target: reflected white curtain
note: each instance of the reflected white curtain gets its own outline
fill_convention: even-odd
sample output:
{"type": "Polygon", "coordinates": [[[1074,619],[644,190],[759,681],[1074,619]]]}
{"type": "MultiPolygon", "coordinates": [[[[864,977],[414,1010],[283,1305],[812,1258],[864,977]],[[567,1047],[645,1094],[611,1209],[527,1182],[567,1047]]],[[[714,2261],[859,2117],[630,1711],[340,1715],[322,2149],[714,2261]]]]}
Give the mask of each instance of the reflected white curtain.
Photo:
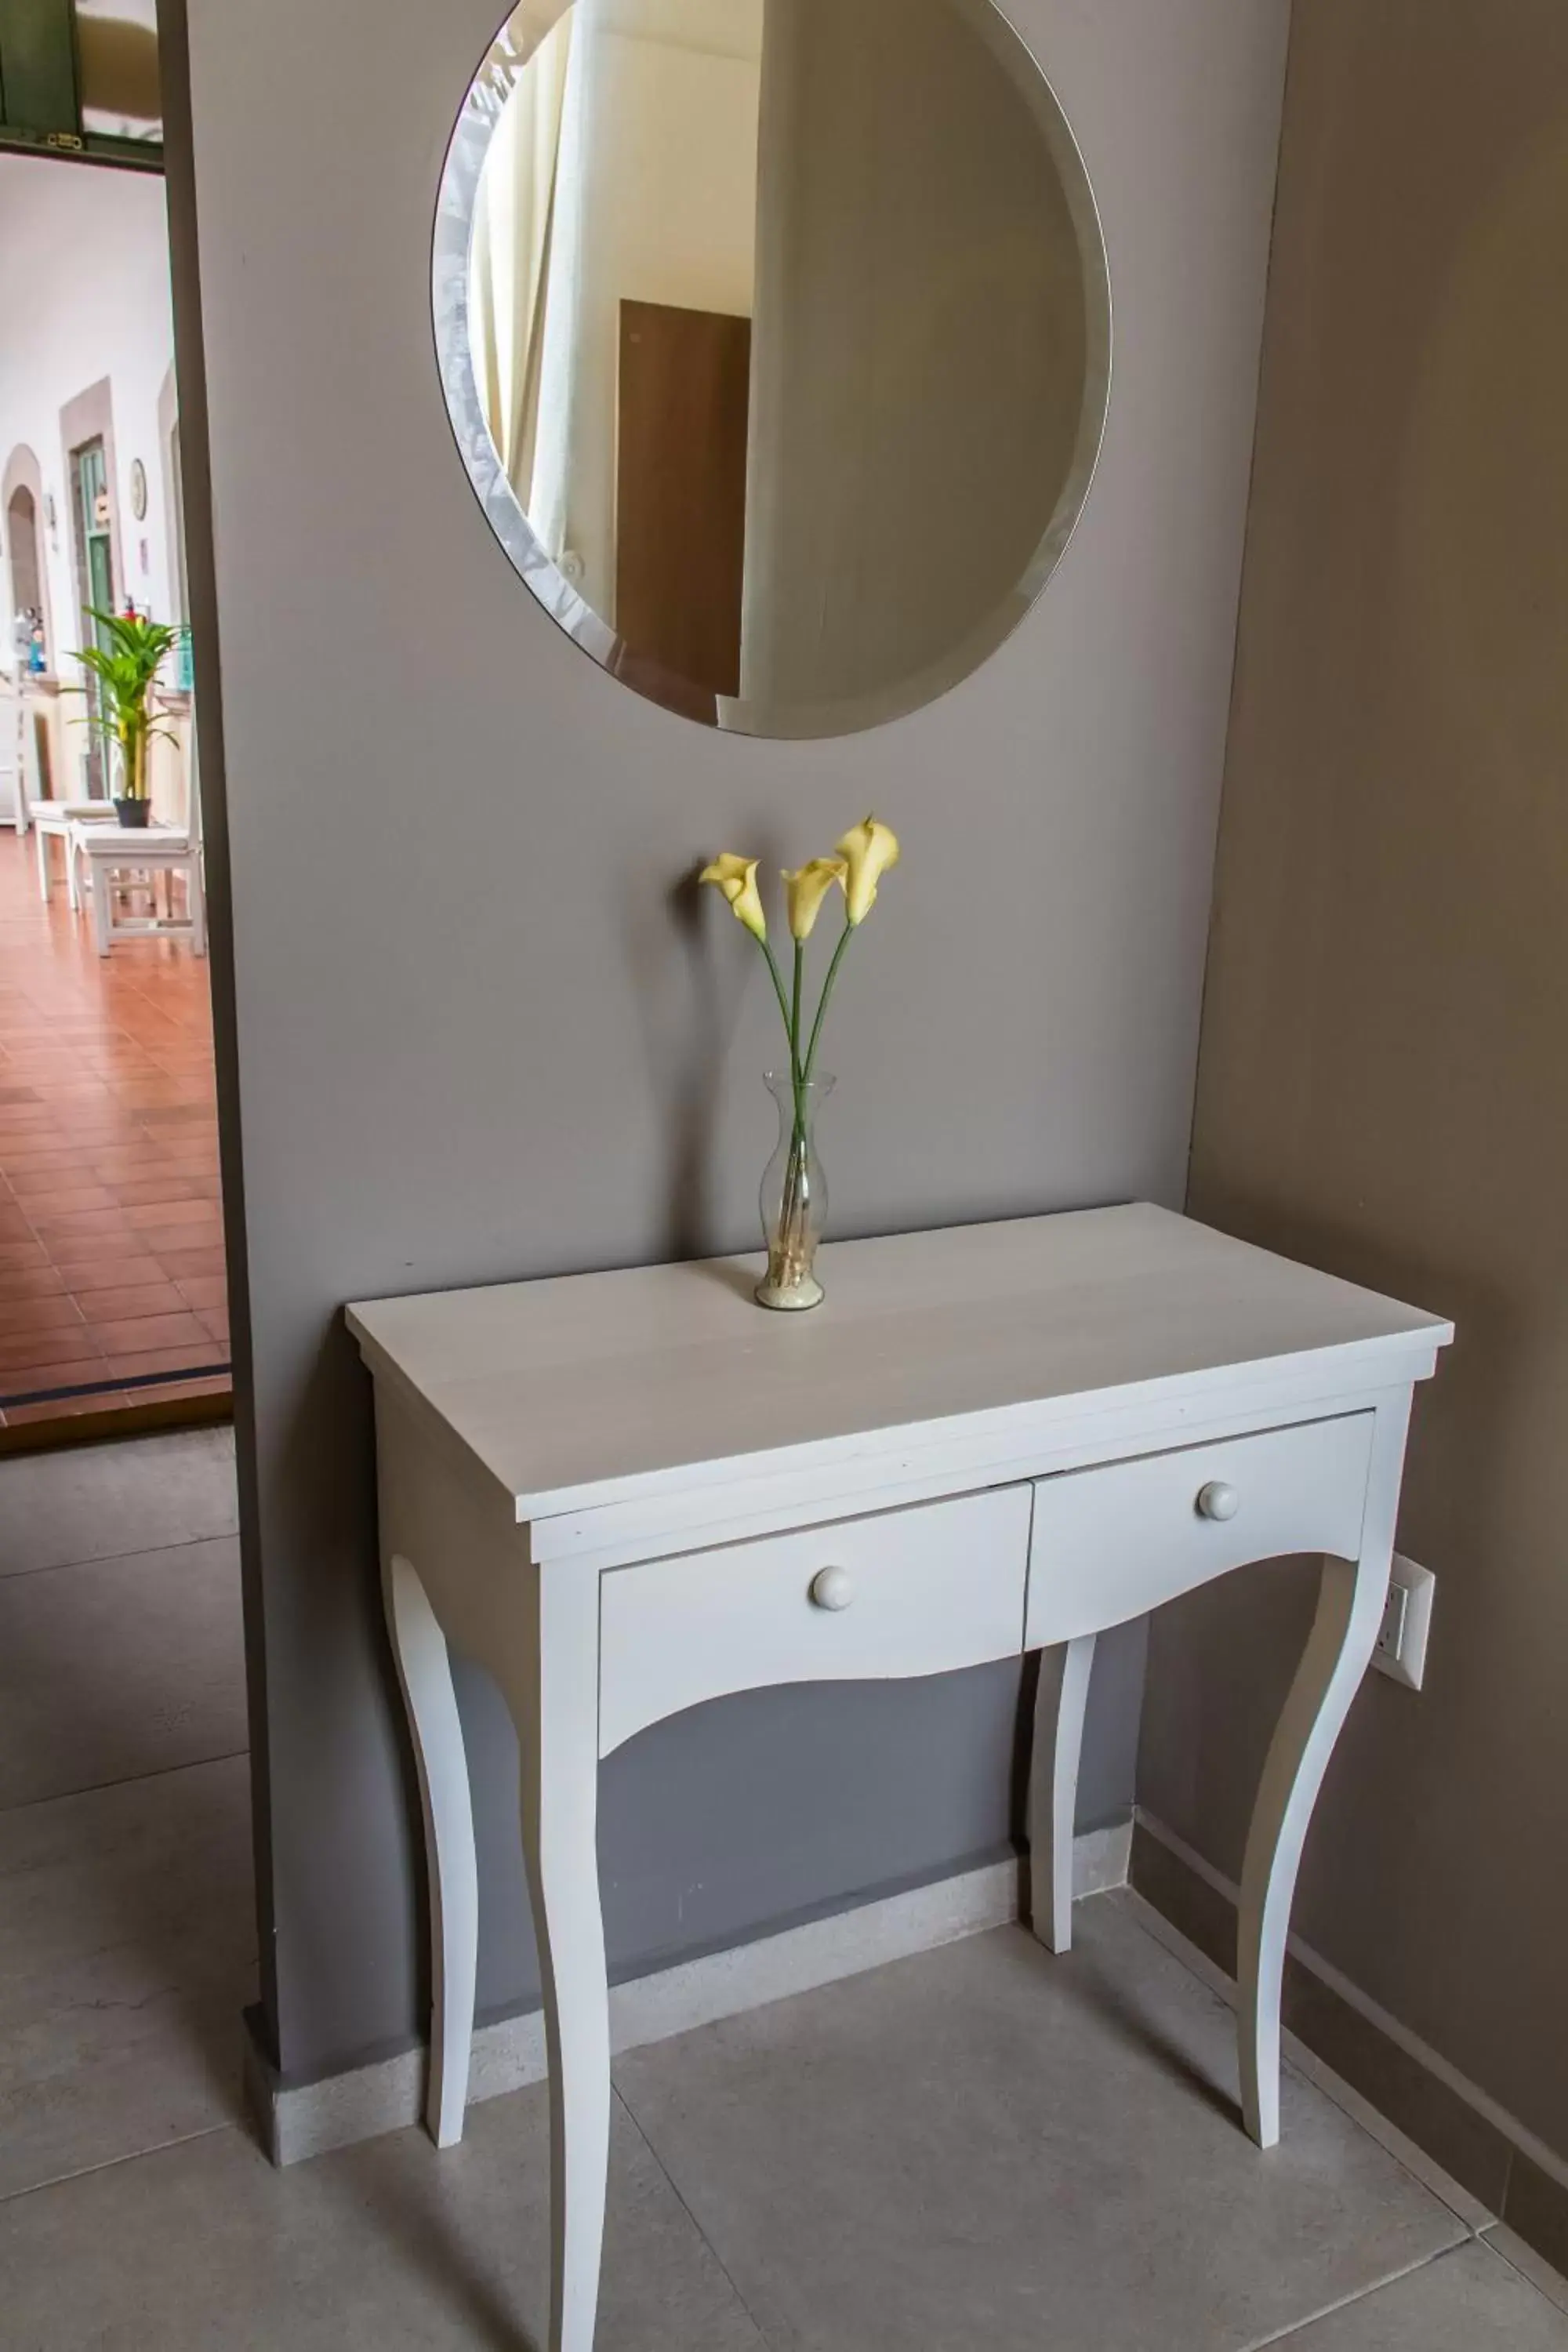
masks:
{"type": "MultiPolygon", "coordinates": [[[[610,0],[574,0],[575,32],[563,88],[559,163],[549,265],[549,296],[540,334],[538,424],[526,509],[542,548],[557,562],[563,561],[569,546],[573,481],[583,428],[579,397],[584,379],[585,289],[589,248],[590,163],[598,130],[605,41],[610,0]]],[[[595,581],[587,590],[603,617],[614,621],[609,584],[595,581]]]]}
{"type": "Polygon", "coordinates": [[[510,479],[525,505],[529,504],[538,425],[540,373],[547,299],[552,219],[559,172],[563,110],[573,36],[573,11],[568,9],[526,64],[509,97],[489,153],[475,220],[470,270],[470,334],[479,386],[490,432],[510,479]]]}

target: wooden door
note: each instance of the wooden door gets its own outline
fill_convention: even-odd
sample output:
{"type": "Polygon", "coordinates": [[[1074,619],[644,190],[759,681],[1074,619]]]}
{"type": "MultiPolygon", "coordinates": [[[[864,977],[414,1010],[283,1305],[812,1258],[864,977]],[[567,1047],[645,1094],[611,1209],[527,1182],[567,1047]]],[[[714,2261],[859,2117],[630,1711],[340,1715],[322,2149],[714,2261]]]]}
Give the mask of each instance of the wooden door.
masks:
{"type": "Polygon", "coordinates": [[[733,697],[740,689],[751,341],[749,318],[626,300],[621,304],[617,492],[616,628],[639,669],[647,663],[710,694],[733,697]]]}

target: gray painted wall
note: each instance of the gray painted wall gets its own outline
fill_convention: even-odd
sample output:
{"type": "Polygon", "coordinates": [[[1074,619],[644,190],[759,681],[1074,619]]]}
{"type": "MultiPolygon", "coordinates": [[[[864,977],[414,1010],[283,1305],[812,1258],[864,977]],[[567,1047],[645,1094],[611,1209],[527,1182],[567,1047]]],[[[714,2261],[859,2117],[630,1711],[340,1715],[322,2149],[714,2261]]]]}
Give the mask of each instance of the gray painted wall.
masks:
{"type": "MultiPolygon", "coordinates": [[[[772,1143],[770,1006],[746,942],[716,903],[693,911],[676,886],[699,856],[723,845],[798,856],[873,806],[903,833],[908,855],[838,1002],[830,1054],[842,1083],[825,1139],[840,1234],[1183,1192],[1250,448],[1287,16],[1286,0],[1017,0],[1016,21],[1052,70],[1102,200],[1118,308],[1118,374],[1100,486],[1044,606],[984,671],[925,714],[837,744],[721,740],[618,689],[545,622],[488,535],[451,446],[432,358],[426,277],[432,207],[445,138],[498,0],[188,1],[232,883],[235,1026],[225,1094],[251,1295],[254,1456],[246,1531],[263,1773],[262,1894],[269,2026],[288,2075],[329,2068],[414,2029],[419,1971],[408,1772],[377,1620],[368,1393],[336,1314],[345,1298],[621,1263],[751,1240],[756,1177],[772,1143]]],[[[783,1692],[732,1702],[649,1734],[607,1768],[601,1837],[614,1963],[622,1971],[993,1853],[1008,1832],[1019,1677],[1010,1669],[885,1691],[783,1692]]],[[[513,1768],[498,1707],[465,1686],[486,1862],[481,1998],[490,2009],[528,2002],[535,1981],[512,1839],[513,1768]]],[[[1088,1820],[1126,1811],[1140,1651],[1131,1635],[1101,1677],[1084,1792],[1088,1820]]]]}
{"type": "MultiPolygon", "coordinates": [[[[1192,1207],[1219,1224],[1455,1317],[1459,1337],[1415,1414],[1400,1540],[1439,1578],[1426,1688],[1417,1698],[1373,1675],[1356,1703],[1310,1842],[1296,1917],[1309,1943],[1553,2148],[1568,2158],[1568,2039],[1562,2029],[1568,1815],[1568,1591],[1562,1538],[1568,1496],[1568,1137],[1562,1076],[1568,1024],[1568,313],[1557,297],[1568,233],[1568,17],[1555,1],[1317,0],[1299,13],[1292,44],[1255,485],[1194,1156],[1192,1207]]],[[[1233,1580],[1157,1621],[1140,1798],[1232,1875],[1268,1729],[1304,1631],[1301,1570],[1233,1580]]]]}
{"type": "Polygon", "coordinates": [[[1099,255],[1086,268],[1069,189],[1042,124],[1047,93],[1020,90],[1011,43],[976,37],[975,11],[949,0],[767,0],[762,89],[742,675],[746,694],[765,707],[832,703],[885,710],[928,670],[949,683],[974,662],[954,658],[976,635],[994,644],[1079,465],[1092,315],[1086,274],[1103,300],[1099,255]],[[931,511],[961,522],[933,562],[931,511]],[[847,383],[868,388],[861,402],[846,401],[847,383]]]}

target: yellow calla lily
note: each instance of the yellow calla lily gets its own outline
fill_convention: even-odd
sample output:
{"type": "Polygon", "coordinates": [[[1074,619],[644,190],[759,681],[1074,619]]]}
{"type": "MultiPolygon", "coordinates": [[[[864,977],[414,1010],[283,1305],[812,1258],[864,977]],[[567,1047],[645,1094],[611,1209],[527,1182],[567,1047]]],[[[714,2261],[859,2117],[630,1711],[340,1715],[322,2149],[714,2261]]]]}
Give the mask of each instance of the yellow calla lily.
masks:
{"type": "Polygon", "coordinates": [[[825,899],[836,885],[846,884],[848,867],[843,857],[819,858],[813,859],[795,873],[784,872],[783,877],[786,888],[789,927],[795,940],[802,943],[810,937],[825,899]]]}
{"type": "Polygon", "coordinates": [[[718,887],[739,920],[759,941],[765,944],[767,933],[766,919],[756,878],[760,861],[726,854],[716,858],[700,873],[700,883],[718,887]]]}
{"type": "Polygon", "coordinates": [[[858,927],[866,918],[876,902],[880,877],[898,864],[900,853],[899,841],[890,828],[869,816],[837,843],[838,855],[847,863],[847,877],[845,884],[849,926],[858,927]]]}

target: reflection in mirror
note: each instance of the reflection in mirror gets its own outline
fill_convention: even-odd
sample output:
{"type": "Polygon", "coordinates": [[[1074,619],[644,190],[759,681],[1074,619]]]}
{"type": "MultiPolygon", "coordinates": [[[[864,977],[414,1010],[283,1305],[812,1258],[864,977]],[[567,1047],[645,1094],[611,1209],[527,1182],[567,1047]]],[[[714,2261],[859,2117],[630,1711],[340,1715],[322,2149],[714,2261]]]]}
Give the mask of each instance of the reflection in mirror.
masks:
{"type": "Polygon", "coordinates": [[[76,0],[76,30],[83,131],[90,134],[159,142],[163,133],[156,0],[76,0]]]}
{"type": "Polygon", "coordinates": [[[1058,559],[1090,483],[1109,392],[1110,308],[1103,246],[1082,162],[1046,81],[987,0],[524,0],[503,29],[470,92],[447,161],[436,249],[436,317],[447,403],[468,470],[503,545],[546,608],[609,669],[667,707],[740,732],[801,736],[845,732],[914,709],[967,676],[1019,621],[1058,559]]]}

